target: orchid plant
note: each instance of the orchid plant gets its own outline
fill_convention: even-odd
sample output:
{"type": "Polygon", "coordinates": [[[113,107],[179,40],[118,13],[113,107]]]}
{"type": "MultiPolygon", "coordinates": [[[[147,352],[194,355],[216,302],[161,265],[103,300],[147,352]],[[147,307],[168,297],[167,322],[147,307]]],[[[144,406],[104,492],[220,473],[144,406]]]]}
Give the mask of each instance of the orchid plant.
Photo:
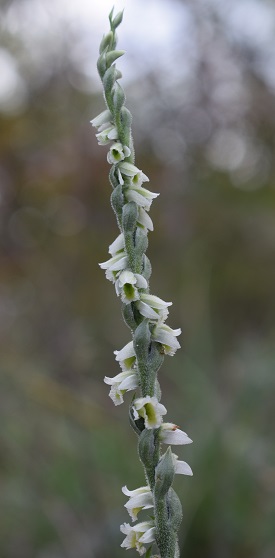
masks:
{"type": "Polygon", "coordinates": [[[106,278],[114,283],[116,293],[121,299],[124,320],[131,332],[132,338],[123,348],[114,353],[122,371],[112,378],[106,376],[103,381],[110,386],[110,396],[115,405],[121,405],[126,392],[134,390],[134,396],[130,404],[130,423],[138,437],[138,454],[145,470],[146,485],[129,491],[126,486],[121,489],[129,499],[125,505],[133,523],[137,522],[139,513],[149,509],[149,516],[144,520],[133,525],[125,522],[120,528],[125,537],[121,546],[127,549],[135,548],[141,556],[146,553],[146,558],[179,558],[178,532],[182,517],[181,503],[172,485],[175,474],[193,475],[190,466],[171,451],[171,445],[184,445],[192,442],[188,435],[172,422],[162,422],[167,410],[161,402],[161,393],[158,377],[158,372],[165,355],[173,356],[180,347],[178,340],[181,330],[169,327],[166,322],[171,304],[150,293],[149,282],[151,271],[151,265],[146,253],[148,245],[148,231],[153,231],[153,223],[148,213],[153,200],[159,195],[148,190],[143,184],[150,180],[135,164],[135,156],[131,128],[131,114],[125,106],[125,94],[118,80],[123,76],[116,66],[116,60],[125,53],[116,49],[117,39],[116,30],[123,18],[123,12],[119,12],[114,18],[113,9],[109,16],[110,30],[101,41],[97,67],[103,86],[106,109],[90,122],[98,130],[96,135],[99,145],[110,145],[106,160],[111,166],[109,178],[112,188],[111,203],[117,219],[120,234],[109,247],[110,258],[99,266],[106,272],[106,278]],[[169,449],[163,450],[163,445],[167,444],[169,449]]]}

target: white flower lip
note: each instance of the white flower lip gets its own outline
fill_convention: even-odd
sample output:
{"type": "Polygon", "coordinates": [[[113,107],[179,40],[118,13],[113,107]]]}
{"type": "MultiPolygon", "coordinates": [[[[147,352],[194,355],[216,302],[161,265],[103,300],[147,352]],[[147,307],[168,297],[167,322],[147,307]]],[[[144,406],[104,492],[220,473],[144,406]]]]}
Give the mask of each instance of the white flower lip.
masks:
{"type": "Polygon", "coordinates": [[[122,250],[124,250],[125,245],[124,238],[124,234],[122,233],[121,232],[118,236],[109,247],[109,253],[113,256],[114,256],[119,252],[122,250]]]}
{"type": "Polygon", "coordinates": [[[138,420],[139,416],[143,418],[147,429],[157,428],[161,425],[162,421],[162,416],[167,413],[165,406],[158,402],[156,397],[145,396],[147,397],[142,397],[135,400],[132,405],[134,420],[138,420]]]}
{"type": "Polygon", "coordinates": [[[152,220],[144,208],[139,206],[138,223],[148,230],[153,231],[153,229],[154,229],[152,220]]]}
{"type": "Polygon", "coordinates": [[[136,357],[133,344],[133,341],[131,341],[125,345],[122,349],[118,351],[114,351],[115,356],[115,360],[120,361],[122,361],[132,357],[136,357]]]}
{"type": "Polygon", "coordinates": [[[117,271],[121,270],[125,268],[127,264],[127,256],[126,256],[124,251],[120,253],[115,255],[105,262],[99,263],[99,266],[103,269],[111,271],[117,271]]]}
{"type": "Polygon", "coordinates": [[[131,163],[124,162],[119,166],[121,173],[125,175],[126,176],[133,177],[141,173],[143,178],[142,182],[150,181],[149,180],[149,178],[139,169],[134,165],[131,163]]]}
{"type": "Polygon", "coordinates": [[[140,296],[138,289],[147,289],[148,284],[145,278],[141,274],[131,272],[131,271],[126,269],[121,272],[118,277],[115,283],[115,287],[117,295],[121,297],[123,303],[128,304],[134,301],[139,300],[140,296]]]}
{"type": "Polygon", "coordinates": [[[116,406],[122,404],[124,400],[123,401],[123,396],[125,392],[138,388],[138,379],[136,371],[132,369],[122,372],[112,378],[105,376],[104,381],[106,384],[111,386],[111,391],[110,389],[109,395],[112,400],[116,406]]]}
{"type": "Polygon", "coordinates": [[[107,161],[111,164],[116,164],[123,160],[131,154],[131,150],[125,144],[124,146],[119,142],[115,142],[111,147],[107,155],[107,161]]]}
{"type": "Polygon", "coordinates": [[[122,492],[129,497],[129,501],[125,505],[125,506],[133,521],[136,521],[138,513],[143,509],[149,509],[154,507],[153,496],[148,486],[139,488],[132,491],[129,491],[126,486],[122,488],[122,492]]]}
{"type": "Polygon", "coordinates": [[[145,293],[141,293],[140,299],[137,303],[137,307],[140,313],[145,317],[151,320],[156,320],[159,322],[166,320],[169,312],[167,308],[168,306],[172,305],[172,302],[166,302],[156,296],[145,293]]]}
{"type": "Polygon", "coordinates": [[[116,127],[113,125],[109,125],[111,126],[107,127],[104,125],[102,125],[103,130],[102,128],[96,135],[99,145],[105,145],[109,144],[112,140],[116,140],[118,137],[118,133],[116,127]]]}
{"type": "Polygon", "coordinates": [[[174,454],[172,454],[175,468],[175,474],[182,474],[190,476],[193,476],[193,473],[191,468],[186,462],[178,460],[178,456],[174,454]]]}
{"type": "Polygon", "coordinates": [[[137,523],[135,526],[130,526],[129,524],[125,523],[122,525],[120,527],[121,532],[126,535],[126,537],[120,546],[127,549],[136,548],[140,555],[142,555],[146,552],[146,548],[142,545],[144,544],[156,541],[155,540],[155,525],[153,520],[137,523]]]}
{"type": "Polygon", "coordinates": [[[103,125],[103,124],[110,123],[112,119],[112,115],[110,111],[109,110],[105,110],[102,112],[96,117],[89,122],[93,125],[92,126],[97,128],[103,125]]]}
{"type": "Polygon", "coordinates": [[[151,206],[153,199],[155,199],[159,194],[154,193],[140,186],[139,188],[135,187],[131,187],[133,186],[131,184],[126,191],[125,194],[127,200],[129,201],[133,201],[139,206],[145,209],[145,210],[149,210],[151,206]]]}
{"type": "Polygon", "coordinates": [[[152,338],[156,341],[162,344],[164,349],[164,353],[173,356],[180,347],[180,345],[176,337],[182,333],[180,328],[174,330],[165,324],[157,324],[154,328],[152,334],[152,338]]]}
{"type": "Polygon", "coordinates": [[[185,432],[181,431],[179,427],[172,423],[163,423],[161,427],[160,438],[163,443],[174,445],[182,445],[189,444],[193,442],[188,436],[185,432]]]}

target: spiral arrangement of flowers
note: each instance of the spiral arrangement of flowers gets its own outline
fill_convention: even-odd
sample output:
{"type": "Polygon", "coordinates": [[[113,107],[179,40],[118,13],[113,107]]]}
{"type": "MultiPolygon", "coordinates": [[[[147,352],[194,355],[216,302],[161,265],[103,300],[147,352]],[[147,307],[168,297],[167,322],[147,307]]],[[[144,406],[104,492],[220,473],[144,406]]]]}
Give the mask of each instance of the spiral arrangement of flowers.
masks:
{"type": "Polygon", "coordinates": [[[161,391],[158,379],[158,372],[165,355],[173,356],[180,347],[177,337],[181,334],[181,329],[173,329],[165,323],[169,313],[168,307],[172,304],[150,293],[149,281],[151,273],[151,265],[146,252],[148,245],[148,231],[153,231],[153,223],[148,213],[153,200],[159,195],[148,190],[143,184],[150,180],[135,164],[135,155],[131,130],[132,115],[125,106],[125,94],[118,80],[123,76],[116,66],[115,61],[125,53],[116,49],[117,39],[116,30],[123,18],[123,11],[113,17],[113,9],[109,15],[110,31],[101,41],[97,67],[103,86],[106,109],[90,122],[98,129],[96,135],[99,145],[110,145],[106,160],[111,166],[109,178],[112,187],[111,204],[116,216],[120,233],[109,247],[110,258],[99,266],[105,270],[106,278],[114,283],[116,293],[121,299],[124,319],[131,332],[132,338],[123,348],[115,352],[115,357],[122,370],[113,378],[105,377],[103,381],[110,386],[110,396],[115,405],[121,405],[126,392],[134,390],[135,394],[130,406],[130,423],[138,437],[138,455],[144,467],[146,486],[130,490],[126,486],[121,489],[129,499],[125,505],[133,523],[137,521],[139,512],[149,510],[149,518],[136,524],[124,523],[120,528],[125,537],[121,546],[127,549],[134,548],[142,555],[157,558],[179,558],[178,532],[182,517],[181,503],[172,485],[175,474],[193,475],[190,466],[171,451],[171,445],[184,445],[192,442],[188,435],[172,422],[162,422],[167,410],[161,402],[161,391]],[[162,444],[167,444],[168,448],[164,453],[162,444]]]}

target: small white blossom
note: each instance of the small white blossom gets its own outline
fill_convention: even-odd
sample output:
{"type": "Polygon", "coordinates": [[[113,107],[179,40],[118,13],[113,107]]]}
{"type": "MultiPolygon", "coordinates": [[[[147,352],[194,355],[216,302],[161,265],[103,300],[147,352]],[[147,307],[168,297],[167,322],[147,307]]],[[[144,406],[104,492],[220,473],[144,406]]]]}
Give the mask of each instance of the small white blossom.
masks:
{"type": "Polygon", "coordinates": [[[135,363],[136,359],[135,351],[134,350],[133,341],[131,341],[125,345],[122,349],[118,351],[116,349],[114,352],[115,356],[115,360],[119,362],[119,364],[123,371],[131,370],[135,363]]]}
{"type": "Polygon", "coordinates": [[[146,552],[146,548],[142,545],[155,541],[155,525],[153,520],[149,520],[138,524],[134,526],[129,525],[131,524],[124,523],[120,528],[121,532],[126,535],[126,537],[120,546],[127,549],[136,548],[140,555],[142,555],[146,552]]]}
{"type": "Polygon", "coordinates": [[[163,348],[165,354],[172,356],[175,354],[176,350],[180,348],[180,345],[176,337],[181,334],[181,328],[175,329],[171,329],[168,325],[164,324],[157,324],[154,328],[152,332],[152,339],[162,344],[163,348]]]}
{"type": "Polygon", "coordinates": [[[161,425],[162,421],[162,416],[167,413],[165,406],[158,402],[157,398],[155,397],[146,396],[146,397],[139,398],[134,401],[132,407],[134,420],[138,420],[139,416],[143,418],[145,422],[145,427],[148,429],[157,428],[161,425]]]}
{"type": "Polygon", "coordinates": [[[144,208],[145,210],[149,210],[151,206],[153,199],[155,199],[159,195],[158,193],[154,193],[146,189],[141,186],[137,186],[131,183],[125,192],[125,196],[128,201],[133,201],[140,207],[144,208]]]}
{"type": "Polygon", "coordinates": [[[100,268],[106,270],[105,274],[107,279],[113,282],[115,282],[115,281],[117,277],[117,272],[119,272],[126,268],[128,260],[125,252],[121,251],[111,258],[105,262],[99,264],[100,268]]]}
{"type": "Polygon", "coordinates": [[[190,439],[186,433],[181,430],[180,430],[178,426],[172,423],[163,423],[161,427],[160,434],[160,438],[163,443],[174,445],[183,445],[192,443],[192,440],[190,439]]]}
{"type": "Polygon", "coordinates": [[[107,155],[107,161],[111,164],[116,164],[123,160],[131,154],[131,150],[125,144],[124,146],[119,142],[115,142],[111,147],[107,155]]]}
{"type": "Polygon", "coordinates": [[[175,474],[185,474],[183,475],[193,476],[193,473],[191,468],[186,462],[178,460],[178,456],[176,454],[172,454],[173,458],[174,465],[175,469],[175,474]]]}
{"type": "Polygon", "coordinates": [[[130,497],[128,502],[125,505],[125,506],[133,521],[137,521],[137,514],[143,509],[149,509],[154,507],[153,497],[149,487],[147,486],[136,489],[131,491],[129,491],[125,485],[122,489],[122,492],[126,495],[130,497]]]}
{"type": "Polygon", "coordinates": [[[114,377],[110,378],[105,376],[104,381],[107,384],[111,386],[111,391],[110,389],[109,395],[112,400],[116,406],[123,403],[123,397],[124,393],[137,388],[138,386],[138,377],[136,371],[130,369],[129,371],[125,371],[120,373],[114,377]]]}
{"type": "Polygon", "coordinates": [[[138,218],[137,220],[138,224],[151,231],[153,231],[153,224],[152,220],[145,209],[143,207],[139,206],[138,209],[138,218]]]}
{"type": "Polygon", "coordinates": [[[152,320],[165,321],[169,313],[167,307],[173,304],[170,302],[166,302],[154,295],[152,295],[145,293],[140,294],[140,299],[137,303],[137,307],[139,311],[143,316],[152,320]]]}
{"type": "Polygon", "coordinates": [[[147,288],[148,284],[146,280],[143,276],[139,274],[135,274],[128,270],[123,270],[120,274],[116,281],[115,286],[117,295],[121,297],[123,303],[128,304],[134,301],[139,300],[140,296],[138,289],[140,288],[143,289],[147,288]]]}
{"type": "Polygon", "coordinates": [[[125,244],[124,239],[124,235],[125,234],[121,233],[119,235],[113,242],[109,247],[108,253],[109,252],[112,256],[116,256],[115,255],[123,250],[124,250],[125,244]]]}
{"type": "Polygon", "coordinates": [[[105,124],[101,127],[104,128],[98,133],[96,135],[98,142],[99,145],[105,145],[109,144],[112,140],[116,140],[118,137],[118,133],[116,127],[113,125],[110,126],[105,128],[105,124]]]}
{"type": "Polygon", "coordinates": [[[103,125],[109,125],[106,127],[109,127],[111,125],[112,115],[110,111],[109,110],[105,110],[102,112],[96,117],[90,121],[92,125],[93,126],[99,129],[103,125]]]}
{"type": "Polygon", "coordinates": [[[131,163],[123,162],[118,165],[118,176],[120,184],[123,185],[125,180],[124,176],[125,177],[130,178],[132,184],[137,186],[141,186],[142,183],[145,182],[149,181],[149,178],[139,169],[134,165],[131,163]]]}

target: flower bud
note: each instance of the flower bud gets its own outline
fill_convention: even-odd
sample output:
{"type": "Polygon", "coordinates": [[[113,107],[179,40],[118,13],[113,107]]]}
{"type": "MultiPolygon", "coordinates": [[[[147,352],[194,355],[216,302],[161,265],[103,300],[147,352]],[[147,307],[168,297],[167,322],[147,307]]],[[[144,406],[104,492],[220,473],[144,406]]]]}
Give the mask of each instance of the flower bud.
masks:
{"type": "Polygon", "coordinates": [[[114,108],[116,112],[116,113],[120,113],[125,101],[125,94],[120,84],[116,82],[114,85],[113,98],[114,108]]]}
{"type": "Polygon", "coordinates": [[[104,50],[112,45],[114,37],[114,35],[112,31],[109,32],[109,33],[102,38],[99,49],[100,54],[102,54],[104,50]]]}
{"type": "Polygon", "coordinates": [[[121,23],[123,18],[123,10],[117,14],[112,22],[112,25],[115,30],[121,23]]]}
{"type": "Polygon", "coordinates": [[[103,79],[105,73],[107,68],[106,59],[106,54],[107,53],[103,52],[98,59],[97,63],[97,67],[99,75],[100,75],[101,79],[103,79]]]}
{"type": "Polygon", "coordinates": [[[106,55],[106,59],[107,67],[108,67],[117,59],[125,54],[125,52],[124,50],[118,51],[119,50],[115,50],[108,52],[106,55]]]}

